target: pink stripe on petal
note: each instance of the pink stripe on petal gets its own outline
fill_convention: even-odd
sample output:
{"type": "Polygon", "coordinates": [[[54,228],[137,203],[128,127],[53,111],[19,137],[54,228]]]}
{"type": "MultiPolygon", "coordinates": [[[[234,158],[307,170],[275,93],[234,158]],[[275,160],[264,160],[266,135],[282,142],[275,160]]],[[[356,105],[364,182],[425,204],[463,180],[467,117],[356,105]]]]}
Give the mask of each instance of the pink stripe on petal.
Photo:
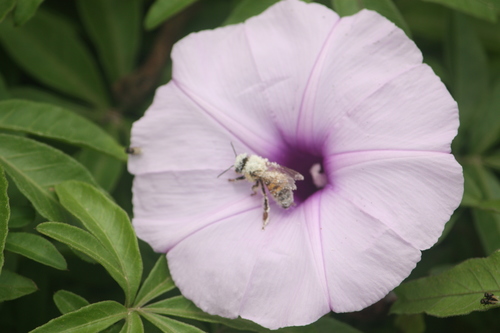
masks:
{"type": "Polygon", "coordinates": [[[315,66],[312,71],[307,88],[304,92],[304,100],[296,133],[290,134],[298,136],[300,142],[306,142],[305,147],[311,147],[320,146],[333,130],[335,125],[354,107],[389,81],[416,66],[422,65],[422,54],[413,42],[395,25],[375,12],[364,10],[355,15],[341,18],[329,36],[315,66]]]}
{"type": "Polygon", "coordinates": [[[234,144],[237,149],[248,150],[236,137],[225,131],[213,120],[203,115],[199,108],[177,88],[173,83],[159,88],[152,106],[148,110],[143,118],[133,124],[131,139],[131,147],[141,147],[141,154],[130,156],[128,166],[130,172],[137,175],[141,174],[168,171],[214,169],[215,176],[221,171],[234,163],[234,156],[230,143],[234,144]]]}

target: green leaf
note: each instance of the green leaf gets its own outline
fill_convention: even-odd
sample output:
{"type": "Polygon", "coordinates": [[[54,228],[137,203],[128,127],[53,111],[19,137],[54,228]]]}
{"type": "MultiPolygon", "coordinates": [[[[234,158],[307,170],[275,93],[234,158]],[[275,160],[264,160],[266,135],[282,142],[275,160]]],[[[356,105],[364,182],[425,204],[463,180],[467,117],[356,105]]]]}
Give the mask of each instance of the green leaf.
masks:
{"type": "Polygon", "coordinates": [[[146,319],[157,327],[163,332],[168,333],[203,333],[203,331],[195,327],[163,316],[159,315],[153,313],[141,312],[141,315],[146,319]]]}
{"type": "MultiPolygon", "coordinates": [[[[483,246],[485,253],[489,255],[500,248],[500,215],[480,208],[478,209],[473,209],[473,215],[475,227],[483,246]]],[[[480,206],[480,202],[494,200],[500,198],[500,183],[494,174],[479,164],[474,164],[464,166],[465,174],[471,176],[475,181],[481,192],[481,201],[474,203],[473,207],[480,206]]]]}
{"type": "Polygon", "coordinates": [[[483,209],[478,208],[473,210],[473,218],[475,227],[482,244],[485,253],[489,255],[500,248],[500,215],[496,213],[490,212],[483,209]]]}
{"type": "Polygon", "coordinates": [[[0,39],[4,47],[12,58],[26,71],[41,82],[64,93],[84,100],[96,106],[105,107],[109,106],[107,92],[94,60],[71,25],[67,24],[54,14],[39,10],[37,14],[28,22],[24,26],[17,28],[7,22],[0,25],[0,39]]]}
{"type": "Polygon", "coordinates": [[[17,0],[16,8],[14,14],[14,23],[17,25],[21,25],[25,24],[28,20],[32,18],[40,5],[44,0],[17,0]]]}
{"type": "Polygon", "coordinates": [[[469,150],[471,153],[479,155],[482,154],[493,147],[499,142],[500,136],[500,80],[494,87],[491,92],[482,105],[480,116],[476,118],[476,123],[470,128],[469,150]]]}
{"type": "Polygon", "coordinates": [[[0,102],[0,129],[19,131],[57,140],[78,146],[85,147],[101,152],[119,159],[123,161],[127,158],[123,147],[118,144],[109,134],[102,129],[86,119],[62,108],[49,104],[12,99],[0,102]]]}
{"type": "Polygon", "coordinates": [[[82,223],[100,242],[115,258],[119,264],[120,271],[128,282],[125,291],[128,305],[133,300],[140,284],[142,272],[142,260],[139,252],[138,243],[127,213],[97,189],[85,183],[76,181],[69,181],[56,186],[56,191],[62,205],[82,222],[82,223]]]}
{"type": "Polygon", "coordinates": [[[120,332],[121,333],[143,333],[144,331],[142,320],[138,313],[134,311],[135,312],[129,312],[128,316],[127,316],[125,325],[123,327],[120,332]]]}
{"type": "Polygon", "coordinates": [[[69,246],[83,253],[96,261],[103,266],[115,281],[119,284],[121,288],[125,290],[129,289],[129,283],[122,271],[118,261],[115,256],[108,251],[93,235],[86,231],[81,229],[64,223],[52,222],[48,222],[46,223],[42,223],[37,226],[37,231],[69,246]]]}
{"type": "Polygon", "coordinates": [[[496,12],[493,3],[489,0],[422,0],[429,2],[437,3],[462,12],[478,18],[486,20],[490,22],[496,22],[496,12]]]}
{"type": "Polygon", "coordinates": [[[279,2],[279,0],[262,0],[258,1],[252,0],[240,0],[231,13],[226,19],[222,25],[227,25],[239,23],[243,22],[251,17],[259,14],[275,3],[279,2]]]}
{"type": "Polygon", "coordinates": [[[4,100],[10,98],[11,95],[6,85],[5,81],[3,77],[0,72],[0,100],[4,100]]]}
{"type": "Polygon", "coordinates": [[[470,19],[463,15],[455,12],[452,16],[448,36],[445,41],[445,51],[452,80],[452,91],[453,95],[457,101],[460,111],[460,125],[459,134],[455,141],[463,140],[463,134],[470,126],[476,116],[478,115],[477,110],[479,106],[483,101],[488,91],[488,67],[486,53],[477,36],[470,22],[470,19]]]}
{"type": "Polygon", "coordinates": [[[156,0],[154,4],[150,7],[147,13],[145,20],[145,28],[148,30],[154,29],[162,23],[167,20],[193,3],[198,0],[156,0]]]}
{"type": "Polygon", "coordinates": [[[10,217],[8,225],[10,229],[17,228],[21,228],[26,226],[33,222],[35,218],[36,213],[31,205],[25,205],[23,206],[12,206],[10,209],[10,217]]]}
{"type": "Polygon", "coordinates": [[[352,15],[364,8],[375,11],[388,19],[395,24],[405,32],[407,36],[411,36],[411,32],[405,20],[392,0],[360,0],[356,1],[348,0],[331,0],[332,6],[340,16],[347,16],[352,15]]]}
{"type": "Polygon", "coordinates": [[[464,177],[464,194],[462,200],[461,205],[468,206],[475,206],[479,202],[483,200],[483,194],[475,178],[469,173],[470,168],[468,168],[463,171],[464,177]]]}
{"type": "Polygon", "coordinates": [[[154,266],[142,285],[137,295],[134,305],[136,307],[140,307],[151,300],[175,288],[175,285],[170,275],[165,255],[161,255],[154,266]]]}
{"type": "Polygon", "coordinates": [[[31,202],[40,214],[50,220],[55,221],[64,221],[66,218],[66,213],[57,200],[53,190],[55,185],[66,180],[73,179],[84,181],[95,185],[95,183],[88,171],[72,158],[56,149],[44,144],[28,139],[19,136],[0,134],[0,164],[12,178],[19,189],[31,202]]]}
{"type": "Polygon", "coordinates": [[[499,170],[500,170],[500,153],[498,152],[484,158],[484,164],[489,167],[499,170]]]}
{"type": "MultiPolygon", "coordinates": [[[[80,153],[76,155],[76,159],[90,171],[96,181],[102,188],[108,192],[112,192],[117,184],[125,168],[124,162],[90,149],[83,149],[80,153]]],[[[120,152],[123,153],[124,149],[120,152]]]]}
{"type": "Polygon", "coordinates": [[[251,321],[239,318],[240,319],[229,319],[209,314],[204,312],[194,305],[194,303],[182,296],[177,296],[151,304],[143,308],[144,311],[165,315],[177,316],[178,317],[213,323],[220,323],[230,327],[242,330],[248,330],[258,332],[268,332],[268,330],[251,321]]]}
{"type": "Polygon", "coordinates": [[[356,13],[365,8],[364,5],[363,0],[359,1],[345,0],[331,0],[331,3],[332,7],[341,17],[354,15],[356,13]]]}
{"type": "Polygon", "coordinates": [[[2,22],[9,12],[15,7],[16,3],[17,0],[2,0],[4,1],[0,1],[0,22],[2,22]]]}
{"type": "Polygon", "coordinates": [[[142,1],[138,0],[77,0],[77,6],[80,16],[91,39],[97,50],[99,57],[108,77],[110,83],[113,83],[120,78],[132,71],[134,67],[139,44],[139,37],[142,9],[142,1]]]}
{"type": "Polygon", "coordinates": [[[7,193],[8,183],[6,178],[2,167],[0,165],[0,274],[1,274],[4,261],[4,250],[7,236],[8,232],[8,224],[10,217],[9,197],[7,193]]]}
{"type": "Polygon", "coordinates": [[[480,302],[485,292],[491,292],[496,293],[500,292],[500,281],[498,277],[500,273],[500,252],[496,252],[487,258],[470,259],[438,275],[419,279],[402,284],[394,290],[398,297],[390,312],[398,314],[410,314],[425,313],[440,317],[468,314],[473,311],[483,311],[492,307],[483,305],[480,302]]]}
{"type": "Polygon", "coordinates": [[[64,290],[59,290],[54,294],[53,299],[59,311],[64,314],[75,311],[90,304],[88,301],[82,297],[74,293],[64,290]]]}
{"type": "Polygon", "coordinates": [[[12,272],[8,270],[4,269],[0,275],[0,302],[16,299],[34,292],[37,290],[37,287],[33,281],[27,278],[12,272]]]}
{"type": "Polygon", "coordinates": [[[51,333],[55,332],[62,333],[82,333],[99,332],[101,331],[127,316],[127,309],[122,305],[113,301],[102,301],[104,302],[95,303],[84,307],[56,318],[41,326],[31,331],[31,333],[51,333]]]}
{"type": "Polygon", "coordinates": [[[394,327],[398,329],[398,332],[405,333],[424,333],[426,327],[424,317],[422,314],[415,314],[411,315],[399,315],[395,318],[394,323],[394,327]]]}
{"type": "Polygon", "coordinates": [[[67,265],[65,260],[61,253],[59,252],[51,242],[44,238],[35,234],[20,232],[10,232],[7,238],[6,247],[5,247],[8,251],[19,254],[33,260],[48,266],[58,269],[63,270],[67,269],[67,265]]]}
{"type": "Polygon", "coordinates": [[[292,327],[286,327],[275,331],[271,331],[267,330],[266,332],[287,333],[314,333],[331,332],[354,333],[363,333],[347,324],[332,318],[324,317],[313,323],[306,326],[292,327]]]}
{"type": "Polygon", "coordinates": [[[47,90],[42,89],[38,87],[26,86],[18,86],[10,89],[9,91],[11,98],[51,104],[52,105],[56,105],[65,109],[70,110],[79,114],[85,117],[85,118],[98,120],[99,118],[96,110],[92,110],[85,106],[63,97],[60,95],[47,90]]]}

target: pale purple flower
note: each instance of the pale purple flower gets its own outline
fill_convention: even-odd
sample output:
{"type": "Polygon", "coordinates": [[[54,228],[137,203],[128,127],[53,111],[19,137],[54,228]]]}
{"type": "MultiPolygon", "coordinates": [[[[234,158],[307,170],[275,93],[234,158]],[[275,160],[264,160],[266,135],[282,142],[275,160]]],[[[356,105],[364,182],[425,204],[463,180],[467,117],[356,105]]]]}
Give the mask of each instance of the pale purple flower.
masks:
{"type": "Polygon", "coordinates": [[[463,184],[462,169],[450,153],[450,144],[457,132],[458,120],[457,105],[439,79],[422,60],[422,55],[413,42],[396,26],[375,12],[365,10],[353,16],[342,18],[322,5],[287,0],[278,3],[260,15],[240,24],[192,34],[177,43],[172,53],[173,80],[158,90],[153,103],[143,118],[133,125],[131,146],[141,148],[141,153],[130,157],[129,169],[134,175],[134,227],[139,237],[149,243],[155,251],[166,253],[173,279],[183,294],[206,312],[232,318],[241,316],[269,328],[308,324],[330,311],[343,312],[360,310],[382,298],[406,277],[420,259],[421,252],[436,242],[450,216],[461,200],[463,184]],[[226,179],[238,176],[232,171],[217,179],[219,173],[235,162],[231,142],[238,153],[256,154],[302,173],[306,180],[297,182],[295,197],[296,206],[285,210],[272,202],[269,225],[262,231],[262,195],[251,196],[251,184],[247,182],[230,183],[226,179]]]}

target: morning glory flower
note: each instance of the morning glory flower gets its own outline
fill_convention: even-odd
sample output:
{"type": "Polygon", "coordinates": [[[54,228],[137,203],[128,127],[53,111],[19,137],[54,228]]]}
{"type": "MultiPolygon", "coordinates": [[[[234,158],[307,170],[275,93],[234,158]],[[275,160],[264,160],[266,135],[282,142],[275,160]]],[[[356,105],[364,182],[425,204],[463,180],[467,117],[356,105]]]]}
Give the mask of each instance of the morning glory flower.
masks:
{"type": "Polygon", "coordinates": [[[319,4],[289,0],[278,3],[245,23],[191,34],[177,43],[172,51],[173,69],[172,81],[158,89],[152,105],[132,129],[131,146],[140,149],[140,153],[129,157],[129,170],[135,177],[133,188],[134,226],[139,237],[149,243],[155,251],[166,253],[171,274],[182,294],[208,313],[233,318],[240,316],[272,329],[311,323],[330,311],[341,312],[357,311],[381,299],[407,277],[421,257],[421,251],[434,245],[462,196],[463,186],[462,170],[451,153],[450,145],[459,125],[457,105],[440,80],[422,60],[422,54],[404,32],[375,12],[364,10],[352,16],[340,18],[331,10],[319,4]],[[262,194],[252,195],[252,183],[226,181],[240,175],[231,170],[217,179],[220,173],[236,162],[231,142],[238,154],[256,155],[296,171],[304,176],[294,192],[295,206],[284,209],[270,199],[269,224],[262,230],[262,194]]]}

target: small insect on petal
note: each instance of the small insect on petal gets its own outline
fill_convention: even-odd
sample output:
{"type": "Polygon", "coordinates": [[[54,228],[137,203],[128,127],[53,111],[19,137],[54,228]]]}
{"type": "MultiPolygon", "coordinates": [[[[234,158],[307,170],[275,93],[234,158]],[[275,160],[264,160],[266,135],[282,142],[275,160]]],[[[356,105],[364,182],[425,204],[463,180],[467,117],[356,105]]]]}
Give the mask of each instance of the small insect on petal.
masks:
{"type": "Polygon", "coordinates": [[[127,147],[125,150],[126,153],[130,155],[138,155],[142,153],[140,152],[142,152],[140,147],[127,147]]]}
{"type": "Polygon", "coordinates": [[[255,155],[248,155],[244,153],[236,156],[234,167],[235,172],[243,175],[234,179],[228,179],[232,182],[246,179],[246,180],[255,184],[252,187],[252,195],[256,195],[256,189],[260,186],[263,197],[263,224],[262,229],[264,230],[269,221],[269,214],[270,208],[266,188],[270,193],[276,203],[286,210],[294,204],[293,191],[297,189],[295,182],[297,180],[303,180],[304,178],[300,173],[280,165],[274,162],[269,162],[268,159],[255,155]]]}

